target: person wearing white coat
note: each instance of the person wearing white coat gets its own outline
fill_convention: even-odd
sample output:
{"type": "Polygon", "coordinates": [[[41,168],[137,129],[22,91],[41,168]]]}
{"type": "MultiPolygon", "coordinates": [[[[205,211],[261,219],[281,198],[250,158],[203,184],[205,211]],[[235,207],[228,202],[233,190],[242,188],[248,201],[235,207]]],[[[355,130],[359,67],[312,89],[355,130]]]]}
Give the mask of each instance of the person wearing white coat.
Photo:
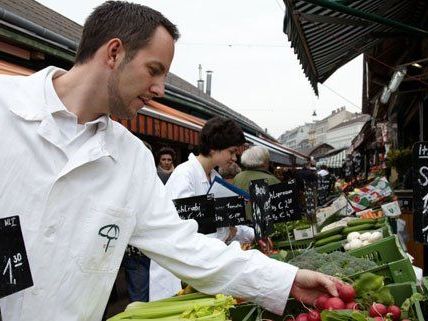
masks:
{"type": "Polygon", "coordinates": [[[237,243],[227,246],[221,241],[198,234],[196,222],[181,220],[157,173],[153,157],[142,141],[108,117],[133,118],[146,101],[164,93],[164,82],[171,63],[178,32],[175,26],[158,12],[141,5],[118,1],[108,1],[96,8],[86,21],[73,68],[67,72],[51,66],[28,77],[14,76],[0,76],[0,218],[19,215],[34,286],[0,299],[0,305],[3,321],[87,321],[100,320],[104,310],[127,244],[134,246],[198,290],[207,293],[223,293],[253,301],[276,313],[282,312],[290,294],[309,303],[323,291],[337,296],[336,281],[320,273],[304,270],[271,259],[257,251],[241,251],[237,243]],[[108,237],[102,232],[110,225],[116,235],[108,237]]]}
{"type": "MultiPolygon", "coordinates": [[[[202,129],[200,136],[200,147],[201,153],[196,157],[192,152],[189,156],[187,161],[179,165],[172,174],[166,185],[167,192],[171,199],[178,199],[207,194],[213,181],[215,176],[221,177],[214,167],[221,166],[228,166],[236,161],[236,153],[239,146],[245,143],[244,135],[238,124],[232,120],[216,117],[208,121],[202,129]]],[[[162,299],[170,297],[177,293],[181,288],[181,281],[168,271],[159,266],[156,262],[152,262],[150,269],[150,278],[149,295],[150,301],[162,299]]],[[[251,227],[245,226],[239,226],[231,228],[218,228],[216,233],[207,235],[228,243],[231,239],[240,242],[252,242],[254,238],[254,231],[251,227]]],[[[216,192],[213,196],[217,197],[216,192]]]]}

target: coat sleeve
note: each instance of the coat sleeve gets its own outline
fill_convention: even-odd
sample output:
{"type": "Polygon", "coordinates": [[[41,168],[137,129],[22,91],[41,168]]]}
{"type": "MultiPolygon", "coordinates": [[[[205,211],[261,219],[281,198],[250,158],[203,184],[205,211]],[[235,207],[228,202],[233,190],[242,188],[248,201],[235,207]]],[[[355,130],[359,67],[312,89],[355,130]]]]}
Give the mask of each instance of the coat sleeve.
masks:
{"type": "Polygon", "coordinates": [[[130,240],[130,244],[139,248],[149,257],[187,283],[202,292],[211,294],[222,293],[249,300],[261,305],[274,313],[281,314],[285,306],[297,269],[291,265],[271,259],[256,250],[242,251],[238,243],[234,242],[228,246],[218,239],[210,238],[197,233],[197,223],[192,220],[181,220],[161,181],[157,179],[153,159],[147,152],[144,160],[145,166],[141,188],[140,208],[138,209],[134,233],[130,240]]]}

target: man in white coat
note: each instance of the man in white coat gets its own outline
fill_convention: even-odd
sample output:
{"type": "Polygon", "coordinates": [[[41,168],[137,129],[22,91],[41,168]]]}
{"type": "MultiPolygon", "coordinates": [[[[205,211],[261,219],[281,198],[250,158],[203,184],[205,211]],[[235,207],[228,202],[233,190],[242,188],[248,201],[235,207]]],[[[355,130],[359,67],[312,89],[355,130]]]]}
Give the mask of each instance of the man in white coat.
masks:
{"type": "Polygon", "coordinates": [[[282,313],[289,295],[310,303],[323,291],[337,296],[336,280],[319,273],[304,270],[270,259],[257,251],[241,251],[237,243],[227,246],[222,242],[197,233],[197,222],[180,220],[173,205],[157,175],[153,157],[142,141],[108,117],[132,118],[148,100],[164,95],[164,82],[174,54],[174,43],[178,36],[177,28],[158,12],[144,6],[125,2],[109,1],[96,8],[86,21],[74,66],[69,72],[51,66],[29,77],[0,76],[0,165],[0,217],[19,215],[34,283],[32,287],[0,299],[3,321],[83,321],[100,321],[127,244],[137,247],[148,256],[200,291],[208,293],[223,293],[253,301],[276,313],[282,313]],[[109,227],[114,228],[115,237],[107,237],[103,231],[109,227]]]}

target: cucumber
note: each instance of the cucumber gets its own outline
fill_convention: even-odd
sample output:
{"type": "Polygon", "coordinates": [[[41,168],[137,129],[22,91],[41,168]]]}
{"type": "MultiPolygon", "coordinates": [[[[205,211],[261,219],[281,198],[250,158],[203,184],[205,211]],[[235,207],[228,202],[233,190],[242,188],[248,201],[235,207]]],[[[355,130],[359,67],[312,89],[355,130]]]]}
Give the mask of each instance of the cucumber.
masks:
{"type": "Polygon", "coordinates": [[[354,226],[350,227],[347,227],[343,229],[342,233],[346,235],[352,232],[362,231],[366,230],[370,230],[374,229],[374,224],[361,224],[359,225],[354,226]]]}
{"type": "Polygon", "coordinates": [[[374,224],[378,222],[377,219],[358,219],[350,221],[346,224],[350,227],[365,224],[374,224]]]}
{"type": "Polygon", "coordinates": [[[330,243],[339,241],[343,239],[343,235],[339,234],[340,235],[335,235],[324,238],[319,240],[315,242],[314,246],[319,247],[317,246],[322,246],[330,243]]]}
{"type": "Polygon", "coordinates": [[[318,233],[315,237],[316,240],[318,240],[331,236],[338,234],[342,234],[341,233],[344,227],[343,226],[339,226],[337,227],[336,227],[326,231],[318,233]]]}

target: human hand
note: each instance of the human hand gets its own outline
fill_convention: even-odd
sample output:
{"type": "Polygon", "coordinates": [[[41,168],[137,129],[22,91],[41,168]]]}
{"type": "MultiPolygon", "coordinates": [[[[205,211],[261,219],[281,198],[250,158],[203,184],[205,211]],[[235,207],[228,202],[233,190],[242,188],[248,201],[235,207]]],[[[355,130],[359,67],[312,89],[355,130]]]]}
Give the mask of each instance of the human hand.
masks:
{"type": "Polygon", "coordinates": [[[234,227],[229,227],[229,232],[227,237],[224,242],[227,244],[229,244],[233,239],[236,236],[237,232],[237,227],[233,226],[234,227]]]}
{"type": "Polygon", "coordinates": [[[317,272],[303,269],[299,269],[294,280],[290,293],[294,298],[307,304],[313,305],[316,299],[322,294],[328,294],[332,296],[338,296],[337,285],[338,284],[344,283],[338,279],[334,277],[330,276],[317,272]]]}

